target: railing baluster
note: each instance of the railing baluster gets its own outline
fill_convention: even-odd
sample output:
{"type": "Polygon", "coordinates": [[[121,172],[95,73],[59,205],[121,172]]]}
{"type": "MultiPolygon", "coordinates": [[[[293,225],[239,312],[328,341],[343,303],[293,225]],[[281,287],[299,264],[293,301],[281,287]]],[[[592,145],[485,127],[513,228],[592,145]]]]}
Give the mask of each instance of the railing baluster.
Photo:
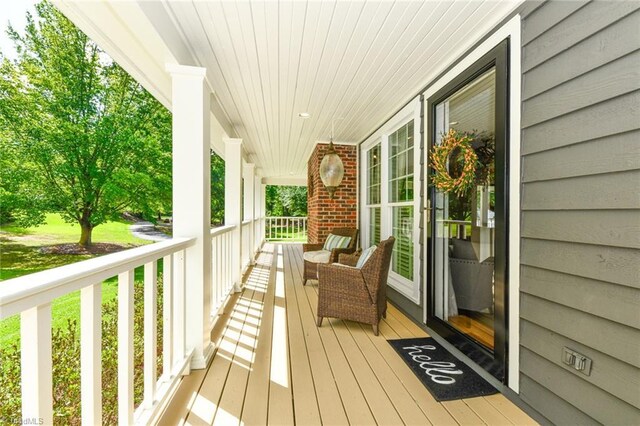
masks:
{"type": "Polygon", "coordinates": [[[218,301],[218,296],[216,293],[216,238],[211,236],[211,257],[210,261],[211,273],[211,282],[208,284],[212,287],[209,291],[211,294],[211,316],[213,317],[216,311],[216,305],[218,301]]]}
{"type": "Polygon", "coordinates": [[[102,423],[102,396],[101,363],[102,319],[101,310],[102,282],[81,289],[80,345],[81,351],[81,425],[96,425],[102,423]]]}
{"type": "Polygon", "coordinates": [[[21,368],[22,390],[22,419],[37,422],[41,419],[44,424],[51,424],[53,419],[52,372],[51,330],[51,304],[47,303],[21,312],[21,368]]]}
{"type": "Polygon", "coordinates": [[[226,247],[227,245],[227,260],[226,264],[227,272],[227,280],[226,284],[225,293],[226,295],[231,290],[233,286],[233,282],[231,266],[235,261],[234,257],[236,256],[236,253],[232,253],[230,249],[231,247],[231,237],[227,233],[226,247]]]}
{"type": "Polygon", "coordinates": [[[216,307],[216,311],[219,309],[222,302],[222,286],[224,278],[223,270],[222,265],[222,251],[223,253],[222,242],[223,237],[216,237],[216,244],[217,248],[216,257],[216,275],[217,279],[215,287],[218,302],[216,307]]]}
{"type": "Polygon", "coordinates": [[[174,355],[176,359],[183,359],[185,356],[185,274],[184,260],[185,256],[185,250],[182,250],[174,255],[174,342],[174,355]]]}
{"type": "Polygon", "coordinates": [[[119,424],[133,424],[134,397],[133,381],[134,373],[134,352],[133,344],[134,322],[134,270],[129,271],[119,274],[118,279],[118,396],[118,412],[119,424]]]}
{"type": "Polygon", "coordinates": [[[260,235],[256,235],[256,244],[255,251],[257,252],[263,237],[267,241],[279,240],[292,241],[299,238],[306,239],[307,235],[307,217],[274,217],[266,217],[259,219],[259,223],[264,224],[263,231],[258,231],[260,235]]]}
{"type": "Polygon", "coordinates": [[[227,241],[228,234],[224,234],[223,241],[223,257],[222,262],[224,274],[224,279],[221,285],[225,294],[228,289],[228,278],[229,280],[228,273],[229,264],[231,261],[227,241]]]}
{"type": "Polygon", "coordinates": [[[173,297],[174,288],[173,285],[173,255],[168,255],[163,258],[163,342],[163,374],[168,381],[172,376],[172,367],[174,362],[173,355],[173,297]]]}
{"type": "Polygon", "coordinates": [[[155,261],[144,264],[144,403],[147,408],[152,408],[155,400],[157,376],[157,275],[157,263],[155,261]]]}
{"type": "Polygon", "coordinates": [[[221,268],[221,273],[222,277],[219,284],[220,290],[222,295],[226,289],[227,273],[227,269],[226,271],[228,261],[227,260],[227,252],[228,252],[226,244],[226,234],[221,236],[221,251],[219,267],[221,268]]]}
{"type": "Polygon", "coordinates": [[[221,237],[220,236],[212,237],[212,242],[216,249],[212,252],[212,263],[213,261],[212,270],[213,281],[212,284],[212,291],[215,295],[216,302],[214,308],[214,312],[217,312],[219,306],[218,305],[220,299],[220,295],[218,291],[221,273],[220,270],[219,256],[220,250],[219,242],[221,237]]]}

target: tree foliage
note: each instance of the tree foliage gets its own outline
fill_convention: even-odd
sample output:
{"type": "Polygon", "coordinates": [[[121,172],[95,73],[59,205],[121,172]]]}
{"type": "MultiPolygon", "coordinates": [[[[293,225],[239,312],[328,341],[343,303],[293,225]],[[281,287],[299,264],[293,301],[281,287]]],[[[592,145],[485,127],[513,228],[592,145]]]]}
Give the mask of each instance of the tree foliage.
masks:
{"type": "Polygon", "coordinates": [[[60,212],[67,221],[80,223],[82,232],[79,244],[91,244],[91,232],[94,227],[118,216],[125,208],[142,212],[152,218],[158,210],[170,211],[171,198],[171,122],[169,112],[79,30],[49,3],[44,1],[36,5],[38,20],[29,14],[24,34],[19,34],[10,27],[8,33],[16,47],[19,56],[14,62],[4,58],[0,66],[0,122],[3,163],[9,163],[9,169],[3,170],[0,194],[4,216],[11,215],[23,225],[32,225],[43,222],[44,212],[60,212]],[[26,196],[15,195],[28,188],[26,196]]]}
{"type": "Polygon", "coordinates": [[[307,188],[299,186],[280,186],[268,185],[266,188],[266,204],[267,216],[307,216],[307,188]]]}
{"type": "Polygon", "coordinates": [[[220,225],[224,223],[225,207],[225,163],[223,159],[214,152],[212,150],[211,157],[211,223],[214,225],[220,225]]]}

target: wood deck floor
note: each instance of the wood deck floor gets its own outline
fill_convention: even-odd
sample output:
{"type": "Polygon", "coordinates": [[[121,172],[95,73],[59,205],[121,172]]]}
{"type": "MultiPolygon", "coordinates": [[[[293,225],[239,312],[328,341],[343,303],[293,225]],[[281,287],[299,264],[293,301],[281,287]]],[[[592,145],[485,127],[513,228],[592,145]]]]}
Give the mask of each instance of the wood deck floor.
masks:
{"type": "Polygon", "coordinates": [[[159,424],[174,425],[178,424],[261,425],[269,424],[382,425],[412,424],[419,425],[478,424],[499,425],[506,424],[527,425],[536,423],[501,394],[491,396],[438,403],[385,340],[395,338],[426,336],[425,332],[392,306],[388,308],[387,318],[380,323],[380,336],[374,336],[370,326],[334,319],[326,320],[321,328],[316,328],[317,284],[314,280],[302,287],[302,251],[300,245],[281,245],[267,244],[260,255],[256,265],[249,273],[244,291],[234,297],[211,335],[219,348],[208,369],[195,371],[184,378],[177,393],[163,414],[159,424]]]}

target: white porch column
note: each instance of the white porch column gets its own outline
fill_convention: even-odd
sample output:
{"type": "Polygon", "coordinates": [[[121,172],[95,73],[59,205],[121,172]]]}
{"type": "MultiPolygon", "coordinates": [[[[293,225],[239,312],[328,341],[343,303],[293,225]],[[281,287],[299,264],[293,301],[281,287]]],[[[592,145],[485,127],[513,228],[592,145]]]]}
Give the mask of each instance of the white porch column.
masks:
{"type": "Polygon", "coordinates": [[[255,216],[256,218],[255,209],[255,164],[251,163],[244,164],[243,174],[244,178],[244,220],[250,220],[248,232],[249,234],[249,243],[247,248],[249,251],[249,264],[252,265],[255,263],[255,216]]]}
{"type": "Polygon", "coordinates": [[[173,237],[197,238],[195,245],[186,249],[184,262],[185,280],[185,329],[187,350],[194,350],[190,368],[199,369],[205,368],[213,348],[210,339],[211,246],[210,237],[210,90],[205,79],[206,68],[168,64],[166,69],[172,76],[173,154],[173,237]]]}
{"type": "Polygon", "coordinates": [[[241,268],[242,250],[242,218],[241,214],[242,206],[242,174],[243,170],[242,159],[242,139],[229,138],[225,140],[225,225],[236,225],[235,229],[231,232],[232,240],[230,258],[230,266],[232,281],[236,291],[240,291],[242,284],[241,268]]]}

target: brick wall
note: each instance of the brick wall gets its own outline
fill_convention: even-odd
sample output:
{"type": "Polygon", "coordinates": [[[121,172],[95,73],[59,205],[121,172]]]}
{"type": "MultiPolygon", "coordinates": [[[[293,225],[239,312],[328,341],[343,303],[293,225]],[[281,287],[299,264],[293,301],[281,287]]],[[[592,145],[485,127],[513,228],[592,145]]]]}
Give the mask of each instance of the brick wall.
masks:
{"type": "Polygon", "coordinates": [[[328,144],[317,144],[308,161],[308,242],[313,243],[323,242],[334,227],[357,227],[357,146],[334,145],[337,153],[340,157],[343,163],[345,171],[343,181],[336,191],[332,200],[329,195],[321,180],[319,172],[319,166],[328,148],[328,144]]]}

